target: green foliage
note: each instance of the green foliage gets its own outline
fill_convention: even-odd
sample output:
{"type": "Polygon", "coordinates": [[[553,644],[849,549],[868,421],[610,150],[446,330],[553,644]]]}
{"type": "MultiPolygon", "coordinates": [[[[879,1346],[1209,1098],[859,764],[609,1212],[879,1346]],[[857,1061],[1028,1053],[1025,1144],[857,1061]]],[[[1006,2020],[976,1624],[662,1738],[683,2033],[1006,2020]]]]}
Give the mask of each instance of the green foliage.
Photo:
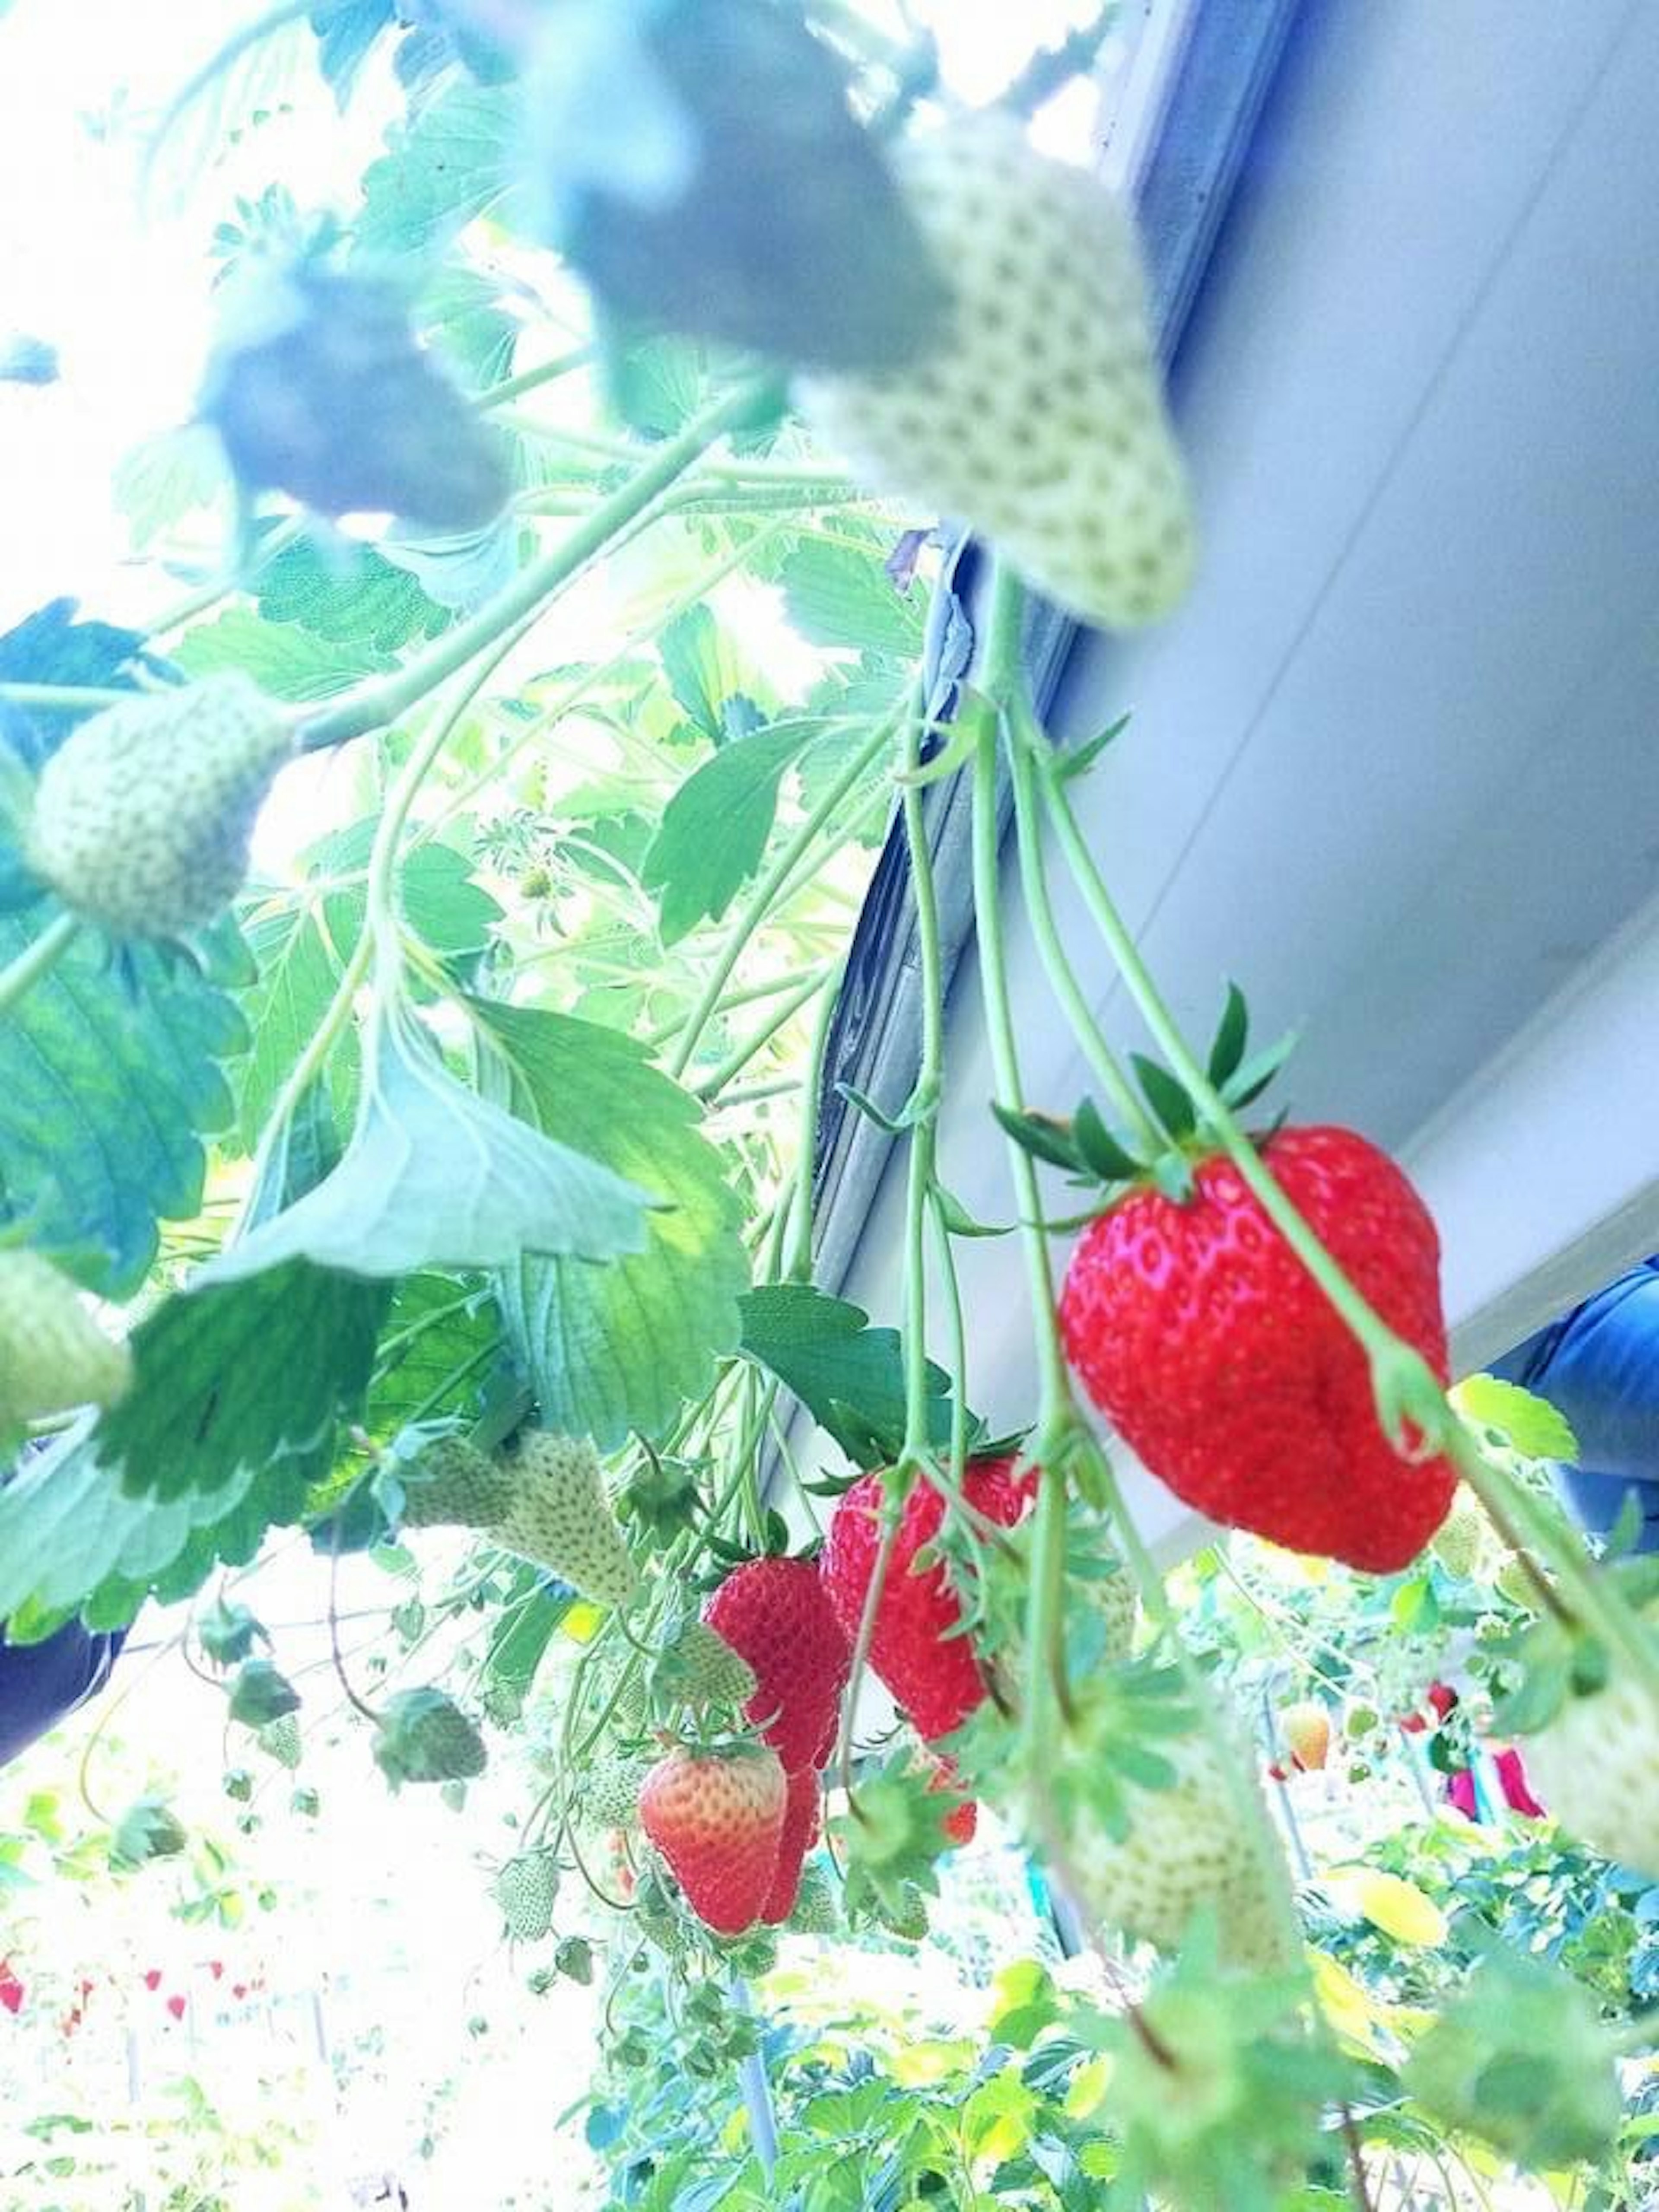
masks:
{"type": "MultiPolygon", "coordinates": [[[[868,1316],[851,1303],[826,1296],[809,1285],[778,1284],[756,1288],[742,1302],[744,1355],[776,1376],[860,1467],[873,1467],[891,1460],[902,1439],[905,1407],[902,1346],[895,1329],[871,1326],[868,1316]]],[[[951,1423],[948,1376],[931,1361],[927,1369],[929,1431],[934,1442],[948,1442],[951,1423]]]]}
{"type": "Polygon", "coordinates": [[[686,1092],[653,1067],[635,1044],[598,1026],[553,1013],[477,1003],[475,1009],[494,1048],[484,1078],[524,1118],[650,1197],[643,1251],[599,1271],[572,1260],[541,1257],[533,1247],[499,1277],[496,1288],[508,1329],[531,1378],[544,1424],[613,1449],[631,1429],[656,1433],[678,1403],[707,1388],[715,1356],[733,1349],[748,1271],[738,1231],[739,1210],[719,1155],[699,1130],[701,1110],[686,1092]]]}
{"type": "Polygon", "coordinates": [[[644,884],[660,894],[660,928],[665,945],[674,944],[705,919],[720,921],[738,890],[759,868],[773,827],[781,775],[822,727],[813,720],[782,721],[735,739],[693,772],[669,803],[641,869],[644,884]]]}
{"type": "MultiPolygon", "coordinates": [[[[225,1066],[245,1046],[246,1029],[232,1000],[195,966],[147,948],[128,948],[115,960],[90,938],[82,938],[0,1023],[0,1217],[27,1221],[33,1242],[60,1259],[88,1287],[118,1298],[132,1295],[157,1255],[159,1223],[190,1218],[201,1204],[206,1169],[204,1139],[232,1121],[233,1097],[225,1066]]],[[[21,953],[31,933],[19,919],[0,916],[0,965],[21,953]]]]}

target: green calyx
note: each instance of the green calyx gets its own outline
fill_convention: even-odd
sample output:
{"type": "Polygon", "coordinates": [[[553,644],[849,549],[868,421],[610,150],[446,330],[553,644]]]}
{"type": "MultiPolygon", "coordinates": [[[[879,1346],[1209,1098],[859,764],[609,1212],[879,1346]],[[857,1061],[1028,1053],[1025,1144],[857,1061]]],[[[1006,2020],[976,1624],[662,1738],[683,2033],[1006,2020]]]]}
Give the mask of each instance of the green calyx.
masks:
{"type": "MultiPolygon", "coordinates": [[[[1005,1133],[1036,1159],[1065,1170],[1075,1183],[1117,1194],[1127,1187],[1150,1182],[1176,1204],[1188,1201],[1194,1192],[1192,1164],[1215,1150],[1218,1139],[1206,1125],[1200,1106],[1177,1077],[1156,1060],[1133,1053],[1128,1056],[1144,1104],[1139,1135],[1126,1139],[1109,1127],[1093,1099],[1085,1096],[1069,1121],[1030,1109],[1012,1109],[994,1101],[992,1111],[1005,1133]]],[[[1231,984],[1206,1066],[1209,1082],[1231,1112],[1241,1112],[1260,1097],[1276,1076],[1296,1042],[1292,1034],[1248,1058],[1249,1013],[1243,994],[1231,984]]]]}

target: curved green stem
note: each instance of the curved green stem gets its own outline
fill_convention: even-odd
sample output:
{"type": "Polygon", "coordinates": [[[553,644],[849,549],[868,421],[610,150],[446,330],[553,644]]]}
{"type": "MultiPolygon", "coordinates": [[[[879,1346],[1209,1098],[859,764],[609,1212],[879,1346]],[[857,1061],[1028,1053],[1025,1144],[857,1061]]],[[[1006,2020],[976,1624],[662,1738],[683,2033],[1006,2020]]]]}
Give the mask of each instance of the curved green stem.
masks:
{"type": "Polygon", "coordinates": [[[678,1079],[684,1075],[744,949],[768,917],[783,886],[891,738],[895,720],[889,717],[857,752],[784,844],[746,899],[726,939],[669,1063],[669,1072],[678,1079]]]}
{"type": "Polygon", "coordinates": [[[304,724],[303,750],[323,750],[392,722],[538,610],[544,599],[578,573],[696,461],[710,445],[754,410],[762,388],[750,384],[726,394],[655,451],[652,458],[556,546],[527,566],[491,601],[394,673],[364,685],[304,724]]]}
{"type": "MultiPolygon", "coordinates": [[[[905,1325],[903,1342],[906,1416],[903,1455],[906,1463],[920,1464],[931,1454],[927,1383],[926,1235],[935,1180],[937,1118],[944,1064],[944,984],[937,891],[922,791],[914,779],[921,763],[920,701],[906,716],[901,733],[902,809],[915,906],[921,1003],[921,1047],[917,1073],[908,1107],[909,1141],[905,1212],[904,1274],[905,1325]]],[[[951,1470],[959,1485],[961,1468],[951,1470]]]]}
{"type": "Polygon", "coordinates": [[[827,963],[813,970],[791,988],[756,1030],[742,1039],[714,1072],[692,1086],[695,1096],[707,1102],[715,1100],[728,1084],[775,1038],[811,1000],[823,991],[827,978],[836,971],[827,963]]]}
{"type": "MultiPolygon", "coordinates": [[[[997,736],[994,720],[988,717],[981,727],[973,764],[972,854],[975,926],[985,1018],[999,1102],[1016,1110],[1024,1103],[1001,922],[997,809],[997,736]]],[[[1063,1429],[1073,1417],[1073,1401],[1054,1318],[1054,1294],[1042,1198],[1035,1164],[1028,1152],[1009,1139],[1006,1149],[1014,1188],[1036,1342],[1040,1388],[1037,1427],[1040,1440],[1063,1429]]],[[[993,698],[1011,694],[1022,684],[1020,659],[1024,599],[1019,587],[1006,570],[999,567],[994,590],[982,689],[993,698]]]]}
{"type": "Polygon", "coordinates": [[[809,1043],[800,1097],[797,1162],[782,1267],[783,1279],[799,1283],[811,1279],[814,1231],[814,1188],[817,1135],[822,1112],[828,1048],[846,963],[839,960],[826,975],[809,1043]]]}
{"type": "Polygon", "coordinates": [[[67,911],[59,914],[0,974],[0,1015],[8,1012],[39,981],[54,968],[77,936],[82,925],[78,916],[67,911]]]}
{"type": "Polygon", "coordinates": [[[1060,935],[1054,915],[1041,844],[1031,757],[1018,729],[1011,721],[1007,754],[1014,794],[1017,845],[1027,914],[1046,975],[1097,1081],[1114,1109],[1150,1154],[1161,1149],[1163,1139],[1143,1101],[1119,1063],[1084,992],[1060,935]]]}
{"type": "Polygon", "coordinates": [[[132,690],[20,682],[0,681],[0,702],[32,711],[84,713],[130,703],[136,698],[146,696],[132,690]]]}

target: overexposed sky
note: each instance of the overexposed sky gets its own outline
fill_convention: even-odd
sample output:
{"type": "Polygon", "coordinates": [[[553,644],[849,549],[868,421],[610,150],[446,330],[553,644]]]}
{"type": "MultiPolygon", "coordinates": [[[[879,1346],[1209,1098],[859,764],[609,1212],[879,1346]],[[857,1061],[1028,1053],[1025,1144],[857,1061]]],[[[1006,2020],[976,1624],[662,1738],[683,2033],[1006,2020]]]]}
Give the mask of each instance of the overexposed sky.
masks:
{"type": "MultiPolygon", "coordinates": [[[[230,153],[217,143],[211,104],[175,135],[147,210],[137,205],[134,121],[155,113],[231,27],[259,11],[216,0],[16,0],[0,20],[0,335],[24,331],[58,347],[64,375],[52,386],[0,384],[0,629],[60,591],[76,593],[100,614],[142,623],[176,596],[165,578],[131,567],[127,529],[113,511],[109,483],[118,463],[144,440],[188,418],[208,341],[211,270],[205,246],[215,224],[233,213],[235,198],[280,178],[302,206],[351,205],[356,181],[394,105],[383,79],[342,119],[321,82],[303,22],[278,35],[232,83],[233,96],[291,109],[252,129],[230,153]]],[[[970,100],[991,98],[1029,52],[1092,15],[1094,0],[918,0],[913,12],[935,27],[951,81],[970,100]]],[[[1048,135],[1079,142],[1081,110],[1075,97],[1048,121],[1048,135]]],[[[892,20],[887,0],[867,0],[872,18],[892,20]]]]}

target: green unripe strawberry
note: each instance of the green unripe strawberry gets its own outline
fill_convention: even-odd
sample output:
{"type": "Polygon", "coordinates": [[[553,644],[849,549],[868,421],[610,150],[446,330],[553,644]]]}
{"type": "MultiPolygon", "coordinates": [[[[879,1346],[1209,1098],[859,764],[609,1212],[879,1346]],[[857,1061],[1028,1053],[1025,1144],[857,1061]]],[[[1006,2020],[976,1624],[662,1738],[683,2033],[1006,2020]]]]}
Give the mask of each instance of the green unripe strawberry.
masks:
{"type": "Polygon", "coordinates": [[[1455,1493],[1450,1512],[1430,1542],[1434,1555],[1449,1573],[1461,1579],[1485,1578],[1488,1567],[1496,1565],[1495,1547],[1489,1521],[1477,1498],[1464,1486],[1455,1493]]]}
{"type": "Polygon", "coordinates": [[[577,1814],[585,1827],[600,1829],[629,1829],[637,1826],[639,1792],[653,1763],[650,1760],[610,1757],[597,1760],[577,1782],[572,1795],[577,1814]]]}
{"type": "Polygon", "coordinates": [[[27,836],[28,864],[74,911],[118,937],[173,939],[214,921],[242,886],[253,823],[276,773],[294,751],[293,726],[282,709],[241,674],[226,672],[183,690],[140,696],[104,710],[77,727],[41,770],[27,836]]]}
{"type": "Polygon", "coordinates": [[[513,1480],[503,1467],[458,1434],[434,1437],[397,1472],[404,1496],[403,1519],[405,1527],[445,1526],[488,1528],[506,1513],[513,1496],[513,1480]]]}
{"type": "Polygon", "coordinates": [[[994,542],[1032,582],[1081,619],[1115,626],[1141,625],[1170,611],[1185,592],[1194,562],[1194,532],[1182,459],[1169,423],[1149,330],[1139,246],[1132,219],[1096,176],[1037,153],[1015,117],[984,111],[911,136],[893,149],[894,171],[952,300],[940,334],[915,358],[875,374],[820,375],[800,380],[797,395],[807,420],[872,488],[908,501],[919,514],[955,517],[994,542]]]}
{"type": "Polygon", "coordinates": [[[633,1595],[638,1572],[606,1494],[600,1462],[591,1442],[544,1431],[526,1434],[505,1465],[513,1486],[509,1504],[489,1532],[501,1546],[544,1567],[594,1601],[619,1605],[633,1595]]]}
{"type": "Polygon", "coordinates": [[[544,1849],[519,1854],[501,1866],[492,1884],[492,1894],[501,1909],[510,1936],[518,1942],[537,1942],[550,1933],[558,1886],[558,1870],[556,1855],[544,1849]]]}
{"type": "Polygon", "coordinates": [[[474,1724],[448,1695],[430,1687],[399,1692],[388,1699],[380,1720],[373,1753],[394,1790],[404,1782],[445,1784],[469,1780],[483,1772],[487,1761],[486,1746],[474,1724]]]}
{"type": "Polygon", "coordinates": [[[699,1619],[686,1620],[658,1658],[653,1671],[654,1686],[665,1696],[680,1702],[738,1706],[755,1693],[757,1684],[754,1671],[715,1629],[699,1619]]]}
{"type": "Polygon", "coordinates": [[[787,1926],[797,1933],[826,1936],[840,1932],[843,1924],[835,1884],[822,1866],[809,1863],[803,1870],[787,1926]]]}
{"type": "Polygon", "coordinates": [[[127,1346],[106,1339],[84,1306],[73,1284],[45,1256],[26,1249],[0,1250],[0,1434],[25,1422],[87,1405],[112,1406],[125,1394],[131,1381],[131,1358],[127,1346]]]}

